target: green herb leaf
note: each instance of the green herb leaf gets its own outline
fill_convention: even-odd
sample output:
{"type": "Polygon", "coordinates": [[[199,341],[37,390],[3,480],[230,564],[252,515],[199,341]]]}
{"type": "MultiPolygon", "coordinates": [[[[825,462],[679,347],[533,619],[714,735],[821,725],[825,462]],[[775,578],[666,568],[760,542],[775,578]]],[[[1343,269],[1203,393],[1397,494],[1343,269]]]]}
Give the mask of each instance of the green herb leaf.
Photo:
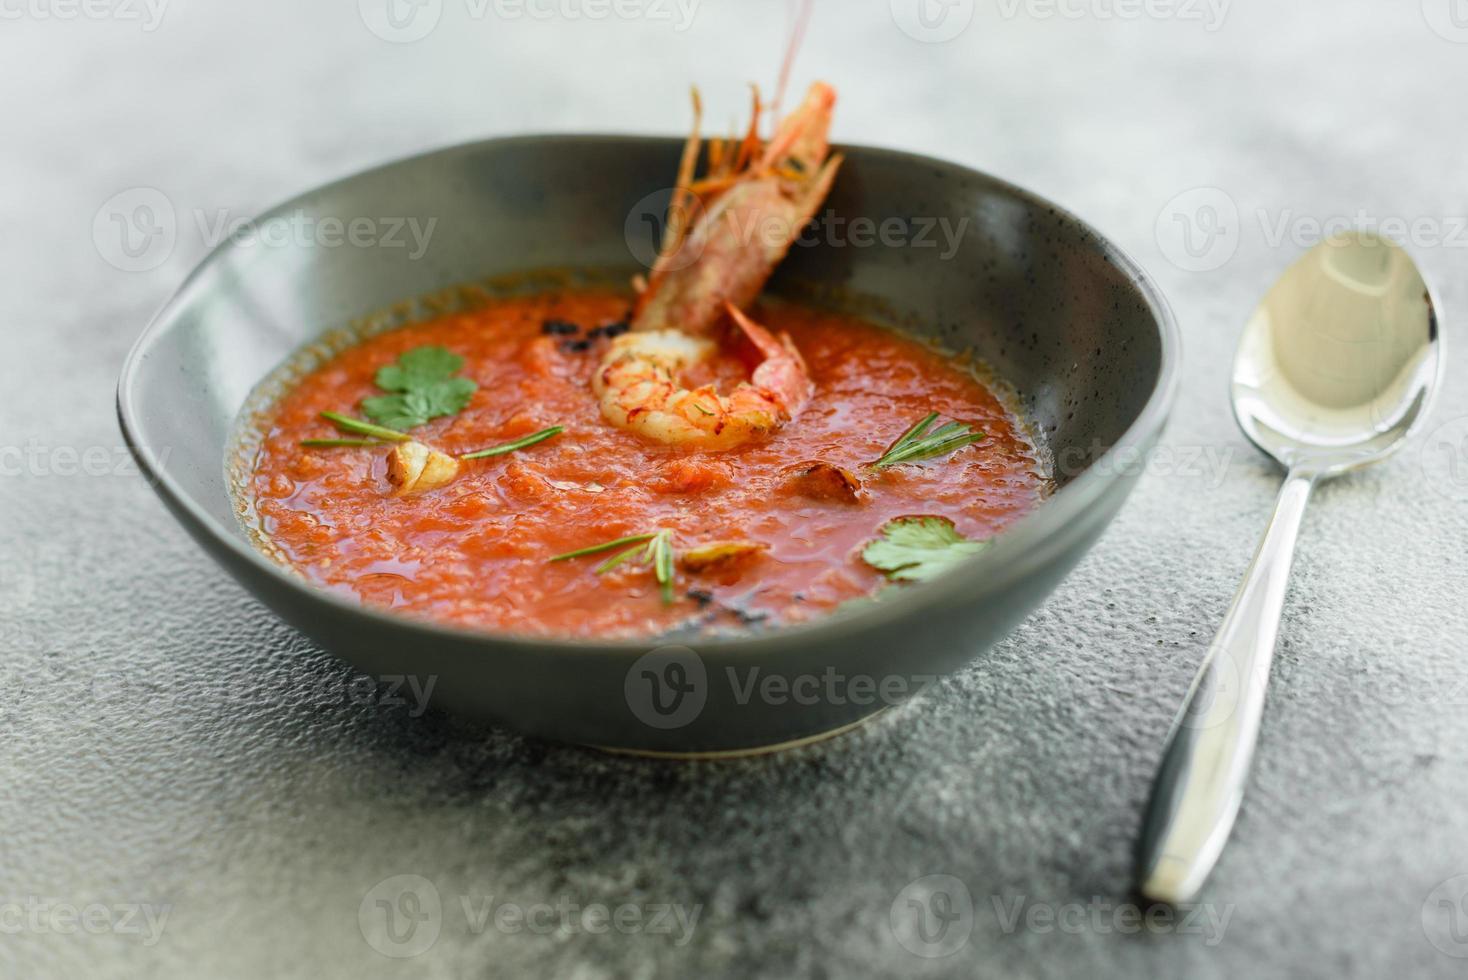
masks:
{"type": "Polygon", "coordinates": [[[554,562],[597,554],[628,545],[625,549],[604,561],[594,569],[594,574],[601,575],[629,561],[634,561],[650,567],[660,587],[663,604],[671,605],[675,600],[674,583],[674,558],[671,530],[664,529],[657,532],[628,536],[552,557],[548,560],[554,562]]]}
{"type": "Polygon", "coordinates": [[[601,575],[612,570],[640,553],[646,553],[645,545],[639,542],[608,559],[597,566],[594,570],[594,574],[601,575]]]}
{"type": "Polygon", "coordinates": [[[491,457],[501,455],[536,444],[559,434],[564,431],[564,426],[557,425],[526,436],[518,440],[493,447],[459,456],[460,460],[470,460],[491,457]]]}
{"type": "Polygon", "coordinates": [[[378,446],[382,444],[382,440],[372,439],[328,438],[300,440],[299,446],[311,448],[357,447],[365,447],[378,446]]]}
{"type": "Polygon", "coordinates": [[[555,562],[573,559],[599,553],[616,548],[623,545],[646,542],[655,536],[654,533],[646,533],[619,538],[600,544],[553,556],[548,561],[555,562]]]}
{"type": "Polygon", "coordinates": [[[952,522],[945,518],[934,516],[897,518],[881,527],[882,537],[868,543],[862,551],[863,560],[895,580],[926,581],[936,577],[955,565],[987,548],[990,542],[966,539],[957,532],[952,522]]]}
{"type": "Polygon", "coordinates": [[[661,587],[661,595],[664,605],[670,605],[675,601],[674,586],[674,562],[671,531],[662,530],[648,543],[655,576],[661,587]]]}
{"type": "Polygon", "coordinates": [[[442,346],[417,347],[399,356],[396,363],[380,368],[374,377],[377,386],[390,394],[363,399],[362,409],[374,421],[391,428],[410,429],[424,424],[434,418],[457,414],[467,406],[478,386],[472,379],[454,376],[463,366],[463,359],[442,346]]]}
{"type": "Polygon", "coordinates": [[[331,422],[340,430],[390,442],[407,442],[411,437],[403,432],[370,423],[331,411],[325,411],[320,414],[323,419],[331,422]]]}
{"type": "Polygon", "coordinates": [[[931,425],[939,417],[937,412],[933,412],[905,431],[872,466],[877,469],[884,469],[902,463],[919,461],[945,455],[985,438],[987,434],[972,429],[965,423],[951,421],[929,432],[931,425]]]}

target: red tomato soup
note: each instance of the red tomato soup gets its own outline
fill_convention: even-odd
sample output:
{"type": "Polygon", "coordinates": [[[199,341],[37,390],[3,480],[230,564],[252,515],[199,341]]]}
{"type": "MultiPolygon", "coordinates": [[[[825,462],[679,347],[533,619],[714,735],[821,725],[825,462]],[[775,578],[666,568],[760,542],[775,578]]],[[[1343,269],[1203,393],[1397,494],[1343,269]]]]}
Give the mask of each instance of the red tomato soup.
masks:
{"type": "MultiPolygon", "coordinates": [[[[380,334],[346,350],[300,381],[269,413],[246,489],[254,524],[276,554],[314,583],[370,605],[479,629],[572,637],[636,637],[670,632],[748,630],[811,619],[880,589],[888,580],[860,554],[888,520],[911,515],[942,515],[966,538],[986,539],[1035,506],[1047,488],[1038,453],[1014,417],[971,371],[923,345],[857,319],[794,305],[766,304],[751,311],[769,330],[788,332],[807,362],[815,391],[800,414],[768,439],[720,452],[676,450],[614,427],[603,419],[590,382],[609,341],[596,327],[623,322],[629,301],[614,292],[568,291],[491,302],[481,308],[380,334]],[[301,441],[344,436],[320,417],[325,410],[363,418],[362,400],[383,394],[374,381],[377,370],[425,344],[442,346],[465,359],[460,374],[478,384],[465,410],[412,429],[413,439],[457,456],[560,425],[565,432],[517,452],[463,463],[455,480],[425,492],[394,496],[386,462],[391,446],[305,448],[301,441]],[[553,563],[551,557],[614,539],[668,529],[674,551],[732,539],[765,546],[755,555],[697,570],[675,562],[672,601],[667,603],[649,565],[630,560],[599,576],[595,571],[612,552],[553,563]],[[877,470],[868,465],[930,411],[971,424],[987,437],[941,458],[877,470]],[[856,500],[813,494],[794,475],[816,460],[845,469],[861,483],[856,500]]],[[[751,352],[728,342],[716,362],[685,382],[719,381],[723,391],[750,374],[751,352]]]]}

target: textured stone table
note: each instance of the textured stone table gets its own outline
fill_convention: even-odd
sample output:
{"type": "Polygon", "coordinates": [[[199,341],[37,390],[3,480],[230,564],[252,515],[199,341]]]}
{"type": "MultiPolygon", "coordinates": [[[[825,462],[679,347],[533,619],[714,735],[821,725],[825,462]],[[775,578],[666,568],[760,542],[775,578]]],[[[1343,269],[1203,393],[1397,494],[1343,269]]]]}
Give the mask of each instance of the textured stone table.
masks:
{"type": "Polygon", "coordinates": [[[1163,452],[1108,535],[1048,604],[987,657],[914,702],[841,739],[770,758],[711,764],[643,762],[527,740],[353,692],[352,672],[273,619],[193,547],[125,462],[112,413],[113,384],[127,346],[205,248],[211,230],[319,182],[429,145],[536,130],[683,131],[687,83],[700,82],[716,121],[743,113],[744,81],[774,76],[786,14],[772,2],[626,3],[605,20],[580,3],[435,1],[392,22],[376,3],[260,3],[25,2],[1,3],[0,312],[0,621],[6,641],[0,684],[0,976],[104,976],[1244,976],[1462,976],[1467,952],[1468,720],[1464,547],[1468,529],[1468,399],[1454,369],[1423,441],[1384,467],[1323,488],[1306,519],[1252,786],[1231,846],[1191,919],[1138,928],[1125,903],[1131,838],[1166,726],[1264,526],[1277,478],[1236,432],[1224,402],[1228,361],[1244,316],[1265,286],[1330,219],[1402,222],[1442,293],[1449,346],[1464,343],[1468,136],[1454,107],[1468,84],[1468,37],[1445,0],[1316,4],[1002,0],[946,7],[950,21],[895,20],[885,0],[823,4],[796,70],[840,87],[839,138],[930,152],[995,172],[1064,202],[1108,232],[1150,268],[1174,303],[1187,340],[1182,394],[1163,452]],[[177,238],[161,250],[121,253],[115,194],[156,189],[171,206],[177,238]],[[938,946],[924,946],[907,921],[931,874],[957,878],[971,900],[938,946]],[[685,915],[663,929],[659,906],[685,915]]]}

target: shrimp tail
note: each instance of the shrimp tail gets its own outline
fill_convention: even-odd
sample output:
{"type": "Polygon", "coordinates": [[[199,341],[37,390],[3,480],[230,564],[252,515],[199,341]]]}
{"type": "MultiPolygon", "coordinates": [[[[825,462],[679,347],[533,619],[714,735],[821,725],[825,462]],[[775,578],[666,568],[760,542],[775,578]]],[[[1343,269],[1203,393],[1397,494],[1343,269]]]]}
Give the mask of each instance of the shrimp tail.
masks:
{"type": "Polygon", "coordinates": [[[765,358],[752,374],[751,383],[768,394],[779,404],[787,418],[793,418],[810,398],[813,388],[805,361],[788,334],[782,332],[778,339],[767,330],[730,303],[725,302],[726,311],[745,337],[749,339],[765,358]]]}

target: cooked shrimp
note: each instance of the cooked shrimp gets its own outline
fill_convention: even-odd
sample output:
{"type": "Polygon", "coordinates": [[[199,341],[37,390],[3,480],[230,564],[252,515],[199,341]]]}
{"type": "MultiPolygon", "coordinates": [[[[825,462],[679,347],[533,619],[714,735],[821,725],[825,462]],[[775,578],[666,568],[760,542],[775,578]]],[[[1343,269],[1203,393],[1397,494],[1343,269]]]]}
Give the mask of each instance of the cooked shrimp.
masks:
{"type": "Polygon", "coordinates": [[[712,383],[688,390],[678,382],[684,370],[714,355],[716,343],[672,329],[635,331],[616,338],[592,382],[604,416],[615,425],[660,442],[691,448],[726,449],[768,435],[799,412],[811,394],[811,386],[803,359],[787,334],[777,338],[729,304],[728,314],[764,357],[747,382],[741,382],[728,395],[721,395],[712,383]]]}
{"type": "Polygon", "coordinates": [[[743,139],[711,142],[708,175],[694,181],[694,167],[700,152],[698,96],[694,93],[695,125],[683,153],[662,249],[634,308],[631,332],[614,341],[592,382],[606,420],[654,440],[689,448],[726,449],[771,434],[803,408],[812,388],[803,359],[787,335],[777,339],[738,309],[751,303],[828,193],[842,158],[829,155],[828,132],[836,93],[827,84],[815,83],[803,104],[779,125],[773,138],[763,146],[757,134],[761,104],[756,90],[753,121],[743,139]],[[749,380],[722,396],[712,384],[689,390],[678,383],[684,369],[710,358],[717,349],[710,336],[727,315],[764,358],[749,380]]]}

